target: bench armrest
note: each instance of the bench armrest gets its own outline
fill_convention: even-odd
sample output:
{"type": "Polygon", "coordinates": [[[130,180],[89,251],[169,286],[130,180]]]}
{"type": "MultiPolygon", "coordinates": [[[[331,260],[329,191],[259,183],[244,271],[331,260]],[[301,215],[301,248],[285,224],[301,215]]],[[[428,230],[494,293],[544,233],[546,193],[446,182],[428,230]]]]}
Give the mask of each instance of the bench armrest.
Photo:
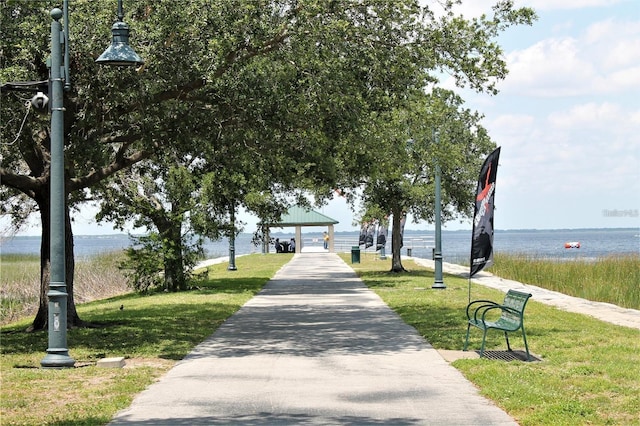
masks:
{"type": "Polygon", "coordinates": [[[484,308],[499,306],[498,304],[490,300],[475,300],[468,304],[466,309],[466,313],[468,320],[471,320],[472,318],[477,319],[477,315],[480,310],[484,308]],[[473,315],[470,313],[473,309],[473,315]],[[473,306],[477,304],[479,306],[473,306]]]}

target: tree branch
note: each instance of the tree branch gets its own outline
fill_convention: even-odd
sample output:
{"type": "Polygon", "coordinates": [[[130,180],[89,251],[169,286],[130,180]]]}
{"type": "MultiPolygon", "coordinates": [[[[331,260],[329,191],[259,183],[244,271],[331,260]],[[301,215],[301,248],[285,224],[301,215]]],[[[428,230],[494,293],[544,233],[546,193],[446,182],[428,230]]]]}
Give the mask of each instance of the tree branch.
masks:
{"type": "MultiPolygon", "coordinates": [[[[213,79],[218,79],[228,71],[235,64],[247,61],[255,57],[269,53],[279,48],[289,36],[288,26],[283,26],[283,28],[274,36],[258,47],[252,47],[246,43],[239,46],[227,54],[221,66],[217,68],[213,75],[213,79]]],[[[179,100],[186,99],[187,95],[192,92],[205,87],[207,83],[207,79],[203,77],[175,87],[171,89],[152,94],[149,100],[133,104],[123,112],[126,113],[142,109],[147,105],[153,105],[170,100],[179,100]]]]}
{"type": "Polygon", "coordinates": [[[98,170],[95,170],[83,177],[71,179],[68,188],[69,192],[84,188],[89,187],[114,174],[119,171],[124,169],[138,162],[151,157],[155,151],[152,150],[140,150],[126,157],[122,155],[116,154],[116,159],[110,164],[98,170]]]}
{"type": "Polygon", "coordinates": [[[44,185],[48,184],[48,175],[43,177],[35,178],[31,176],[14,173],[6,168],[0,167],[0,180],[2,184],[23,193],[32,198],[34,198],[36,192],[44,185]]]}

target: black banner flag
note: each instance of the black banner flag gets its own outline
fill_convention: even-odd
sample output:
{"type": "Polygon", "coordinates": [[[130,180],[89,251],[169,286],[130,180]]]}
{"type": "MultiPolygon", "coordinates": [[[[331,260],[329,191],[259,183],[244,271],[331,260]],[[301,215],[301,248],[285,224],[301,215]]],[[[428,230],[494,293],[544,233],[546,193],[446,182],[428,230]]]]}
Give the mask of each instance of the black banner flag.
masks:
{"type": "Polygon", "coordinates": [[[362,222],[361,224],[361,228],[359,236],[359,245],[363,245],[365,244],[368,222],[362,222]]]}
{"type": "Polygon", "coordinates": [[[376,228],[376,223],[375,221],[371,221],[368,225],[366,230],[365,243],[365,249],[370,247],[374,245],[374,239],[376,228]]]}
{"type": "Polygon", "coordinates": [[[388,219],[385,217],[379,221],[377,241],[376,247],[376,251],[377,251],[385,247],[388,233],[388,219]]]}
{"type": "Polygon", "coordinates": [[[472,241],[471,248],[470,277],[471,277],[493,263],[494,210],[494,202],[496,178],[500,151],[500,146],[486,158],[480,172],[477,187],[473,222],[472,241]]]}

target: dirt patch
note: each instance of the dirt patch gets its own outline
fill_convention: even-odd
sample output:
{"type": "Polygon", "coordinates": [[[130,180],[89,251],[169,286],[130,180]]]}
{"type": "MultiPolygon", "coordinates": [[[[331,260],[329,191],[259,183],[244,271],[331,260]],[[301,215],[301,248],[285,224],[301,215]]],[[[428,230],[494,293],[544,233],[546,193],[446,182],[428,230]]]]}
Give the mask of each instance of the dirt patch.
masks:
{"type": "Polygon", "coordinates": [[[159,358],[145,358],[140,357],[136,358],[126,358],[124,368],[154,367],[159,368],[168,369],[175,365],[176,361],[172,360],[165,359],[159,358]]]}

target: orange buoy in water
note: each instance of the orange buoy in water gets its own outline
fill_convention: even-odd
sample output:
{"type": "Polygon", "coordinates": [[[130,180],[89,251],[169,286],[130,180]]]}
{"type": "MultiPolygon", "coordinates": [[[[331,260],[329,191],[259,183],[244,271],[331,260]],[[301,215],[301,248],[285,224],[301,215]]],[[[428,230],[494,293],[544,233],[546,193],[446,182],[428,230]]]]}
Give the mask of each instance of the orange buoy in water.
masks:
{"type": "Polygon", "coordinates": [[[564,246],[564,247],[568,249],[571,248],[580,248],[580,242],[566,242],[564,246]]]}

